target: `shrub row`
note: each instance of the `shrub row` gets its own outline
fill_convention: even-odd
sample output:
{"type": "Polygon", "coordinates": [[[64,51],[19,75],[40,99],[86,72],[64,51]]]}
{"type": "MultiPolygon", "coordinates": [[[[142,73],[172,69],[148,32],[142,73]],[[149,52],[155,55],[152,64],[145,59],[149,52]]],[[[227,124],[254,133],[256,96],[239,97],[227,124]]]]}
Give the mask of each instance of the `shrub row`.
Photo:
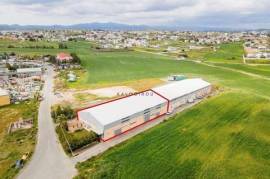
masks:
{"type": "Polygon", "coordinates": [[[61,123],[56,127],[56,131],[59,137],[59,139],[66,153],[71,153],[67,142],[65,138],[65,135],[70,145],[71,150],[74,151],[90,144],[96,141],[97,141],[98,137],[94,132],[90,132],[83,129],[75,132],[73,133],[68,133],[66,123],[61,123]]]}

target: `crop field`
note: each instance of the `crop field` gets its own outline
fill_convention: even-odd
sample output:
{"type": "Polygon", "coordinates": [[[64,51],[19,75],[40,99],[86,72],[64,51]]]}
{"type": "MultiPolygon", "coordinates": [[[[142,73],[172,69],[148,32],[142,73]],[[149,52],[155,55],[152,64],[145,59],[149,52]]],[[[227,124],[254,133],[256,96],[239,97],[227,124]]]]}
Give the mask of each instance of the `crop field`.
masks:
{"type": "Polygon", "coordinates": [[[33,102],[26,102],[16,105],[11,105],[4,107],[0,108],[0,139],[0,178],[13,178],[18,171],[19,170],[14,168],[16,160],[21,159],[22,155],[27,153],[31,153],[33,152],[36,140],[35,141],[36,131],[36,123],[34,128],[25,130],[21,130],[14,132],[10,134],[7,133],[8,129],[10,123],[18,120],[21,118],[27,119],[32,117],[36,122],[38,104],[33,102]]]}
{"type": "Polygon", "coordinates": [[[270,113],[269,109],[270,105],[269,100],[239,93],[226,93],[203,102],[195,107],[175,116],[174,118],[137,136],[130,140],[111,149],[98,157],[89,160],[78,165],[80,174],[76,178],[270,178],[270,133],[269,129],[270,125],[269,120],[270,113]]]}
{"type": "Polygon", "coordinates": [[[190,77],[201,77],[207,79],[211,82],[227,87],[245,92],[252,92],[257,94],[270,96],[270,81],[265,81],[254,77],[254,78],[235,72],[208,66],[192,62],[184,61],[177,61],[169,59],[168,57],[158,56],[150,54],[146,54],[135,52],[126,52],[114,54],[107,52],[106,53],[96,54],[91,54],[85,57],[81,56],[84,65],[88,72],[76,82],[71,84],[74,86],[85,86],[108,83],[120,84],[124,81],[128,81],[151,78],[160,78],[165,77],[170,74],[177,73],[184,74],[190,77]]]}
{"type": "Polygon", "coordinates": [[[218,66],[225,67],[233,69],[239,70],[250,73],[263,76],[264,77],[268,77],[269,79],[270,75],[270,65],[259,65],[255,66],[242,64],[237,64],[221,63],[214,63],[214,65],[218,66]]]}
{"type": "Polygon", "coordinates": [[[221,62],[234,63],[236,62],[241,63],[243,60],[242,55],[243,57],[244,51],[242,43],[238,42],[240,43],[233,43],[221,44],[215,51],[209,48],[207,48],[200,50],[192,50],[188,52],[188,55],[193,59],[200,59],[205,61],[216,62],[221,62]]]}
{"type": "MultiPolygon", "coordinates": [[[[228,70],[209,66],[188,61],[176,61],[164,56],[134,52],[126,53],[109,53],[91,54],[82,58],[84,65],[89,72],[84,84],[118,82],[128,80],[163,77],[172,73],[180,73],[192,77],[201,77],[217,85],[224,87],[227,92],[211,99],[207,100],[201,104],[176,116],[171,120],[135,137],[124,143],[119,145],[99,156],[77,165],[80,174],[76,178],[147,178],[151,177],[160,178],[269,178],[270,154],[270,133],[268,132],[270,113],[270,81],[228,70]]],[[[235,64],[221,64],[220,62],[237,62],[237,58],[221,60],[229,52],[225,51],[220,57],[210,55],[209,61],[219,62],[216,66],[222,66],[268,77],[268,66],[247,66],[235,64]]],[[[232,56],[240,56],[239,52],[232,56]]]]}

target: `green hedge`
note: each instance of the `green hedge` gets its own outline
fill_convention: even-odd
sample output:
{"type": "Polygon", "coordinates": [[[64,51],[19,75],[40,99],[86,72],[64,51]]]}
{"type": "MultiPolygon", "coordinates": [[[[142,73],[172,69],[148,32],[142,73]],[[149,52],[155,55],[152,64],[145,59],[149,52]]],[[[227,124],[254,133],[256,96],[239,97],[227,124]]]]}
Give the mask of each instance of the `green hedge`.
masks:
{"type": "Polygon", "coordinates": [[[66,153],[71,153],[71,152],[65,139],[65,137],[66,136],[67,139],[70,145],[72,151],[74,151],[92,143],[96,141],[97,141],[98,137],[95,133],[90,131],[90,132],[83,129],[75,132],[73,133],[68,133],[66,123],[61,123],[56,127],[56,131],[58,135],[60,141],[66,153]],[[64,130],[61,130],[61,126],[62,128],[64,130]],[[65,135],[64,137],[64,133],[65,135]]]}
{"type": "Polygon", "coordinates": [[[255,60],[246,59],[246,63],[255,64],[270,64],[270,60],[264,59],[253,59],[255,60]]]}
{"type": "Polygon", "coordinates": [[[61,122],[66,121],[69,119],[73,119],[76,115],[75,111],[69,106],[64,106],[56,105],[51,108],[51,115],[55,123],[57,123],[61,122]]]}

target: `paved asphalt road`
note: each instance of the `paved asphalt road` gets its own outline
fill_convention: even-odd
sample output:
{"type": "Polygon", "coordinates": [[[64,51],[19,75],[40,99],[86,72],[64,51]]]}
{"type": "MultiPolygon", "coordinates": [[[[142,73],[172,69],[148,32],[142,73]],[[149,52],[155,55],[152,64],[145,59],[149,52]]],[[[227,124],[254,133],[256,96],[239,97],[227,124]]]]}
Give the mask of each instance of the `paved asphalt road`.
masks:
{"type": "Polygon", "coordinates": [[[52,119],[50,115],[50,107],[52,103],[53,89],[53,77],[54,73],[52,67],[48,67],[47,75],[46,73],[45,78],[45,84],[43,89],[44,99],[40,104],[38,120],[38,139],[36,148],[32,158],[22,171],[19,173],[18,178],[21,179],[67,179],[71,178],[76,174],[76,170],[74,165],[68,156],[66,156],[63,150],[58,141],[57,136],[55,132],[55,127],[52,119]]]}

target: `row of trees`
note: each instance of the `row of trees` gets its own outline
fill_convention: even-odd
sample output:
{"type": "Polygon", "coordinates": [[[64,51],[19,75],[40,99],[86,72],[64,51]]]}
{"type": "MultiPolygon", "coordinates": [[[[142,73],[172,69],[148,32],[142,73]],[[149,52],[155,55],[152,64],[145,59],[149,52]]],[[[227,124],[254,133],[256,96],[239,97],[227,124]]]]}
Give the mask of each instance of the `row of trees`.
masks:
{"type": "Polygon", "coordinates": [[[58,45],[59,49],[67,49],[68,48],[66,44],[64,43],[59,43],[58,45]]]}

